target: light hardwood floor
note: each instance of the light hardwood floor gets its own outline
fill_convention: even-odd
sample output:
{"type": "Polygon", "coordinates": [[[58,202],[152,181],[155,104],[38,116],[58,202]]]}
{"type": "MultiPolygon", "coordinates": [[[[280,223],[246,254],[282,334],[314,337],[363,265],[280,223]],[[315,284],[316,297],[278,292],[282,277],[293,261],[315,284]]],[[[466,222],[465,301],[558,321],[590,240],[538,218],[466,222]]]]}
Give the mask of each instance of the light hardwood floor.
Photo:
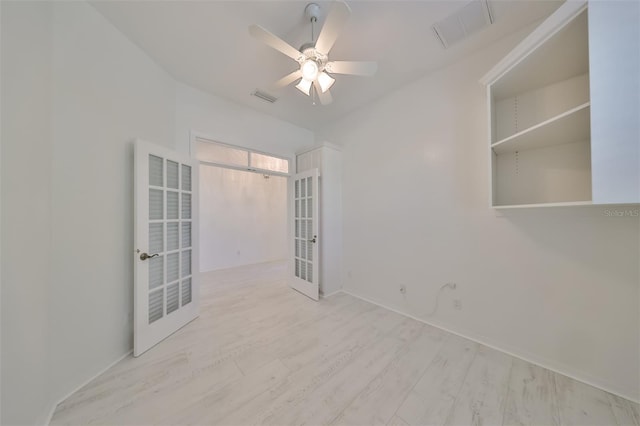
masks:
{"type": "Polygon", "coordinates": [[[639,405],[510,356],[344,294],[314,302],[286,287],[284,263],[271,263],[204,274],[202,281],[202,304],[200,317],[139,358],[128,357],[64,401],[56,409],[51,425],[106,424],[110,425],[195,424],[240,425],[258,424],[293,425],[307,424],[378,425],[639,425],[639,405]]]}

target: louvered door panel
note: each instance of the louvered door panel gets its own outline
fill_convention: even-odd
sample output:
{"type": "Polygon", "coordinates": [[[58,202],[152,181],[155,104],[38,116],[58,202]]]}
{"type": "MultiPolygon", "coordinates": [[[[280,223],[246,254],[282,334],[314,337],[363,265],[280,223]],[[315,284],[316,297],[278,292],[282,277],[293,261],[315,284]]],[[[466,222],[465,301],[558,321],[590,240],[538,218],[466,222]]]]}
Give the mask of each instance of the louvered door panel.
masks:
{"type": "Polygon", "coordinates": [[[137,356],[197,316],[197,293],[194,288],[195,257],[193,253],[195,240],[193,233],[196,215],[194,202],[197,183],[192,181],[196,176],[192,171],[191,160],[171,151],[138,140],[136,144],[136,244],[136,275],[134,341],[134,354],[137,356]],[[142,251],[152,257],[145,260],[139,257],[142,251]]]}
{"type": "Polygon", "coordinates": [[[293,195],[293,213],[294,217],[293,230],[294,241],[293,246],[292,278],[291,285],[295,289],[312,298],[318,300],[319,283],[317,274],[318,266],[317,216],[318,202],[315,196],[318,192],[318,173],[317,168],[307,172],[296,175],[294,180],[293,195]]]}

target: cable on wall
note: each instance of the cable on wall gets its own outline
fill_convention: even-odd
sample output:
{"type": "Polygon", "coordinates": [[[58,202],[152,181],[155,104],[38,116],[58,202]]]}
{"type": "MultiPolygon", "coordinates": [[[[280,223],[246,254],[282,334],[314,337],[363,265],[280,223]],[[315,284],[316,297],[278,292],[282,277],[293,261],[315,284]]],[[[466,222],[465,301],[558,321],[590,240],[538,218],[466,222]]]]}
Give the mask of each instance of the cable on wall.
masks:
{"type": "Polygon", "coordinates": [[[444,289],[449,288],[453,290],[457,289],[456,288],[456,283],[446,283],[440,287],[436,295],[435,302],[433,309],[429,312],[423,315],[428,316],[432,316],[437,312],[439,304],[439,299],[444,289]]]}

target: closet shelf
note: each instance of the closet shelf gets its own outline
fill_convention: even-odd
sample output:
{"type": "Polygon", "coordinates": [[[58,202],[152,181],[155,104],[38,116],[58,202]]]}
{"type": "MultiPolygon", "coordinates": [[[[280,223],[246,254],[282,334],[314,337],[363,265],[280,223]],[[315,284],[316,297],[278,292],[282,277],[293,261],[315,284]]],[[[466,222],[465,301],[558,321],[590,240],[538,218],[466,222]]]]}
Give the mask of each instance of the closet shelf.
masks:
{"type": "Polygon", "coordinates": [[[491,145],[493,151],[497,154],[502,154],[525,150],[540,148],[574,142],[590,140],[590,102],[585,103],[560,114],[545,121],[499,141],[491,145]]]}

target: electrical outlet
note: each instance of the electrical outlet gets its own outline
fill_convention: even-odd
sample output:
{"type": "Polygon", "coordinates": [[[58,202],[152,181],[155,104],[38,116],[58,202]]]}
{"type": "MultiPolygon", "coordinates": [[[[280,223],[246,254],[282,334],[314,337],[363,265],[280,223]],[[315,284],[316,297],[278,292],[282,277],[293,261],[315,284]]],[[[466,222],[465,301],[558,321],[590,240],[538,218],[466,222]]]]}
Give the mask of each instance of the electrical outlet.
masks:
{"type": "Polygon", "coordinates": [[[403,285],[401,285],[399,289],[400,293],[405,294],[406,292],[406,287],[403,285]]]}
{"type": "Polygon", "coordinates": [[[454,309],[458,310],[462,310],[462,304],[460,299],[454,299],[453,301],[453,305],[454,309]]]}

